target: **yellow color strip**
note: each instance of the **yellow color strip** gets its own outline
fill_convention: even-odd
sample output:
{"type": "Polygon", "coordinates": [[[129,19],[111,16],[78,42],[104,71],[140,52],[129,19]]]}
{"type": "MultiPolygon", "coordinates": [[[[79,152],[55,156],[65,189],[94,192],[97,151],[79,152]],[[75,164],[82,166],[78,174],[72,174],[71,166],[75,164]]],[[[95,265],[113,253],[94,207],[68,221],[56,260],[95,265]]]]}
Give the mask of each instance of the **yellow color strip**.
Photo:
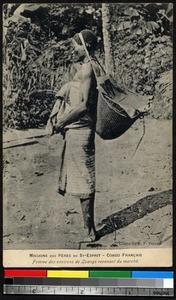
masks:
{"type": "Polygon", "coordinates": [[[50,278],[89,278],[89,271],[71,271],[73,270],[69,271],[65,270],[61,271],[63,270],[59,271],[49,270],[47,272],[47,277],[50,278]]]}

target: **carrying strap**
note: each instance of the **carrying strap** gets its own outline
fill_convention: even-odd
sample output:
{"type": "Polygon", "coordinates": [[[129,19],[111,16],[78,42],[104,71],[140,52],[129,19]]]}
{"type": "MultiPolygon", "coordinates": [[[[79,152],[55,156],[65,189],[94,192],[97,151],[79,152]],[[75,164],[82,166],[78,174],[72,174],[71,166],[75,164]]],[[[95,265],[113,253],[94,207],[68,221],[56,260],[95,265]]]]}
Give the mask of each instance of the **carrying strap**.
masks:
{"type": "Polygon", "coordinates": [[[135,155],[144,137],[145,133],[145,120],[143,116],[142,120],[143,118],[143,132],[141,137],[135,149],[132,157],[134,158],[135,155]]]}
{"type": "Polygon", "coordinates": [[[93,71],[95,75],[97,81],[98,76],[95,68],[92,62],[92,58],[90,56],[85,43],[82,33],[80,31],[79,36],[79,37],[82,43],[87,56],[90,61],[93,71]]]}
{"type": "Polygon", "coordinates": [[[102,70],[105,76],[107,74],[105,70],[98,60],[96,56],[94,54],[94,57],[96,61],[102,70]]]}

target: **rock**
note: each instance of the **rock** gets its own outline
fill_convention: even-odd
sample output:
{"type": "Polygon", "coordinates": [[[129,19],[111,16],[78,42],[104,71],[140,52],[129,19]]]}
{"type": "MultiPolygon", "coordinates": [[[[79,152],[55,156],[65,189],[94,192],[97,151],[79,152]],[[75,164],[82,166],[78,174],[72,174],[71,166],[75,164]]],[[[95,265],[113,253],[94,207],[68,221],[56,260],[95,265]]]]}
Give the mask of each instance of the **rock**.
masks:
{"type": "Polygon", "coordinates": [[[41,172],[36,171],[34,174],[38,176],[41,176],[45,173],[41,172]]]}
{"type": "Polygon", "coordinates": [[[70,215],[71,214],[78,214],[78,212],[76,211],[69,211],[65,212],[66,216],[70,215]]]}
{"type": "Polygon", "coordinates": [[[3,238],[6,237],[8,237],[12,234],[7,234],[3,236],[3,238]]]}
{"type": "Polygon", "coordinates": [[[148,191],[151,192],[155,190],[152,186],[148,191]]]}

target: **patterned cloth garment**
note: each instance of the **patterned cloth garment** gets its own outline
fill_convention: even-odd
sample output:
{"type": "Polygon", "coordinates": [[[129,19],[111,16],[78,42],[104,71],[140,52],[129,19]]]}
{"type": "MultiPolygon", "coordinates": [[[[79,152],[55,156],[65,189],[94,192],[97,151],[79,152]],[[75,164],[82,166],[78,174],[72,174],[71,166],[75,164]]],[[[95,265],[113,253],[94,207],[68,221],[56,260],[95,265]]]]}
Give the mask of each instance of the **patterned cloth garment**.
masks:
{"type": "MultiPolygon", "coordinates": [[[[58,192],[63,195],[67,193],[83,198],[87,198],[88,197],[95,192],[95,145],[94,141],[95,137],[96,112],[98,93],[96,89],[96,82],[94,77],[93,77],[91,85],[87,107],[87,109],[83,117],[82,117],[77,121],[65,127],[67,129],[66,131],[63,150],[62,155],[60,172],[58,192]]],[[[70,82],[69,104],[74,108],[79,105],[82,101],[82,96],[81,83],[74,80],[70,82]]]]}
{"type": "Polygon", "coordinates": [[[59,185],[58,192],[63,196],[66,192],[68,193],[77,196],[81,198],[86,198],[95,192],[95,146],[94,142],[95,134],[94,130],[87,128],[80,128],[78,129],[69,129],[66,133],[62,155],[60,172],[59,185]]]}

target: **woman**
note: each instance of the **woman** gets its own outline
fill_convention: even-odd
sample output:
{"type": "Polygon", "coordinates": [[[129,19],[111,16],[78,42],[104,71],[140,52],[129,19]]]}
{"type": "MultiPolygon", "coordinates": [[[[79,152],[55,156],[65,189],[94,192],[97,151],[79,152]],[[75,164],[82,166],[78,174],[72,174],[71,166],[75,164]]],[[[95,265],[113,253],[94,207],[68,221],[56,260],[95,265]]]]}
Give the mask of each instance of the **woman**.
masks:
{"type": "MultiPolygon", "coordinates": [[[[79,197],[81,205],[86,233],[85,242],[94,241],[96,238],[96,232],[94,222],[94,210],[95,188],[95,145],[94,141],[95,137],[96,112],[98,92],[96,88],[96,81],[90,60],[87,56],[83,45],[77,33],[72,40],[74,49],[73,58],[75,64],[76,72],[72,80],[69,84],[69,97],[68,101],[71,108],[70,112],[59,120],[55,126],[55,132],[64,132],[65,140],[63,149],[58,192],[63,195],[66,193],[79,197]]],[[[94,33],[90,30],[82,30],[81,33],[90,56],[92,57],[97,44],[97,39],[94,33]]]]}

